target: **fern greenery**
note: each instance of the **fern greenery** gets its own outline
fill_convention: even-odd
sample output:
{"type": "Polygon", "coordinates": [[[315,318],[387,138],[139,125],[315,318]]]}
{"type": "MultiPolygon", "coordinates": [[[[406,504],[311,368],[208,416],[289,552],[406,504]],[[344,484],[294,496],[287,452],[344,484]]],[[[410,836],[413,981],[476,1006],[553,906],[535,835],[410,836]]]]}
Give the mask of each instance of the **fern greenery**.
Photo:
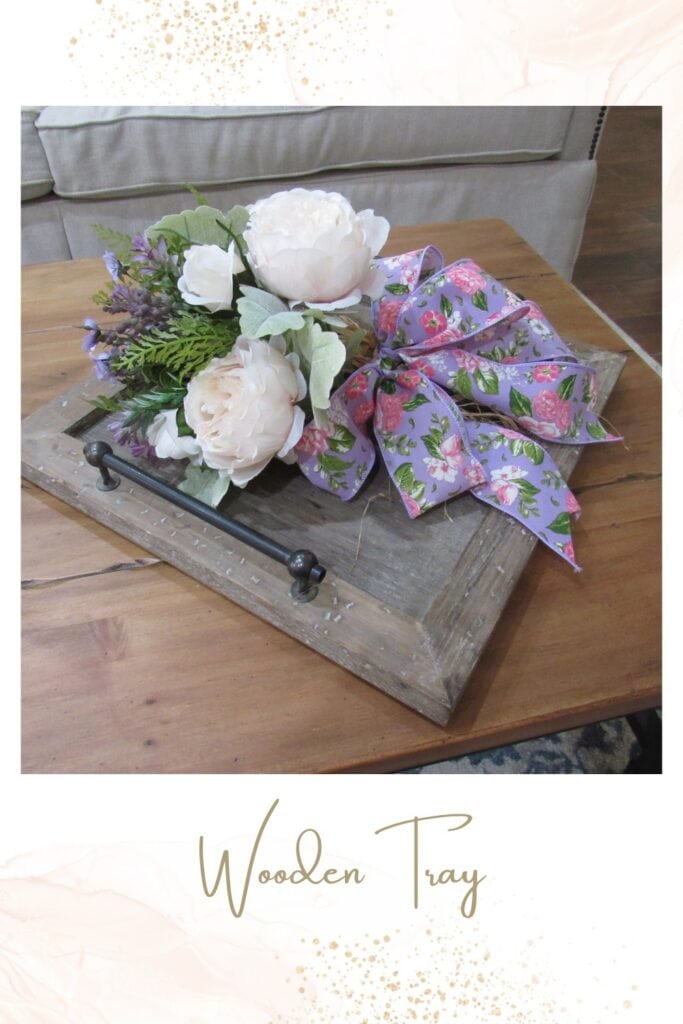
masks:
{"type": "Polygon", "coordinates": [[[174,316],[163,329],[159,328],[128,344],[110,363],[116,375],[131,375],[141,372],[153,376],[155,372],[165,369],[181,382],[187,381],[203,368],[213,357],[222,357],[230,351],[239,332],[239,322],[235,319],[223,319],[190,312],[181,312],[174,316]]]}

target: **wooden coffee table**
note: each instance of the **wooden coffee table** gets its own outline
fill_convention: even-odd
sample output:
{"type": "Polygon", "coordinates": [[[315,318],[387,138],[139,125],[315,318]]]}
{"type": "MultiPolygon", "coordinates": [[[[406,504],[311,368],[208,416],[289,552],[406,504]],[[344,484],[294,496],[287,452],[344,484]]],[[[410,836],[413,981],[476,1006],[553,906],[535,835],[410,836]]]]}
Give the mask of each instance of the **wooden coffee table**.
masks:
{"type": "MultiPolygon", "coordinates": [[[[627,444],[588,446],[571,480],[584,512],[574,532],[582,573],[577,575],[539,544],[530,560],[447,728],[436,726],[304,646],[28,482],[23,481],[23,772],[381,772],[422,764],[653,707],[660,703],[660,382],[658,376],[563,279],[503,221],[487,220],[393,229],[386,252],[406,251],[433,242],[449,261],[469,255],[516,291],[536,301],[565,338],[628,354],[626,365],[605,412],[627,444]]],[[[23,302],[23,413],[28,414],[90,373],[89,363],[80,350],[82,317],[97,314],[89,298],[102,284],[105,271],[99,259],[25,267],[23,302]]]]}

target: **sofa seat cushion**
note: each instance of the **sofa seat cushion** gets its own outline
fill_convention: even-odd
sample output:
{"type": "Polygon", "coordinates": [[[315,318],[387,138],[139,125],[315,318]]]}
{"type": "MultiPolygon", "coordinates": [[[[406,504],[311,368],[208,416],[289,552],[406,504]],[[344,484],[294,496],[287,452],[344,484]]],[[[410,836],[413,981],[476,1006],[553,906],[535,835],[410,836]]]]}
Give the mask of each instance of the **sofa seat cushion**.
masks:
{"type": "Polygon", "coordinates": [[[203,188],[247,181],[296,178],[331,171],[452,164],[521,162],[545,160],[560,154],[571,118],[571,107],[392,107],[46,107],[36,122],[58,195],[73,198],[114,197],[167,191],[189,183],[203,188]]]}
{"type": "Polygon", "coordinates": [[[21,111],[21,196],[22,202],[28,200],[35,199],[49,194],[53,188],[53,181],[48,162],[35,122],[42,108],[38,107],[24,107],[21,111]]]}

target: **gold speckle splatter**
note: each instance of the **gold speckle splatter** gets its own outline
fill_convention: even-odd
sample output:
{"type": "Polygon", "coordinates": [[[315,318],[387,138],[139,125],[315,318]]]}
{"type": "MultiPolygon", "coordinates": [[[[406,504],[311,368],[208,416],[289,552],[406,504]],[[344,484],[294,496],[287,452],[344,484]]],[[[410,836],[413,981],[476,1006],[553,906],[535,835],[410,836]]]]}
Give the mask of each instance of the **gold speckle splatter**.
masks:
{"type": "Polygon", "coordinates": [[[283,57],[289,74],[289,60],[300,72],[290,79],[294,97],[300,100],[300,90],[316,96],[324,90],[362,85],[357,76],[349,78],[347,61],[350,39],[356,54],[367,53],[373,42],[366,34],[368,17],[375,11],[386,17],[391,10],[384,0],[309,2],[302,0],[283,0],[268,10],[261,1],[249,4],[234,0],[217,3],[191,3],[187,0],[146,0],[122,14],[115,0],[98,0],[77,32],[65,32],[65,49],[70,52],[79,38],[80,44],[74,56],[83,82],[93,89],[97,74],[124,80],[131,92],[152,87],[159,102],[177,102],[177,82],[172,71],[196,68],[186,92],[188,99],[208,103],[234,102],[241,91],[248,93],[260,82],[253,72],[256,61],[283,57]],[[312,73],[321,51],[330,57],[323,67],[336,69],[333,81],[317,82],[312,73]],[[164,68],[158,67],[159,50],[169,48],[162,55],[164,68]],[[214,70],[220,74],[198,73],[214,70]]]}
{"type": "MultiPolygon", "coordinates": [[[[533,942],[535,974],[529,970],[529,947],[522,938],[515,953],[506,948],[504,956],[495,953],[475,929],[468,931],[466,941],[456,940],[447,924],[399,939],[387,946],[388,935],[314,940],[310,942],[320,947],[310,959],[296,966],[301,1000],[300,1016],[277,1015],[271,1024],[297,1024],[301,1018],[312,1024],[408,1024],[413,1021],[434,1024],[460,1020],[472,1024],[501,1020],[514,1024],[585,1024],[586,1016],[582,1009],[574,1016],[561,983],[552,976],[551,962],[544,959],[543,943],[533,942]]],[[[603,1011],[620,1012],[631,1007],[631,1001],[615,994],[616,1002],[603,1005],[603,1011]]],[[[598,1014],[591,1024],[607,1024],[603,1014],[598,1014]]]]}

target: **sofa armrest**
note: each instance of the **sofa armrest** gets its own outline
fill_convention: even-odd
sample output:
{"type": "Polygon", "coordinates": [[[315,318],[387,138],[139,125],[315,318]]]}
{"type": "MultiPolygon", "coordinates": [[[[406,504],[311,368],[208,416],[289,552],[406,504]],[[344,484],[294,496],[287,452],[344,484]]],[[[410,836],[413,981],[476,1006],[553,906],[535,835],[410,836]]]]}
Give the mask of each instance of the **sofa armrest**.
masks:
{"type": "Polygon", "coordinates": [[[562,149],[559,155],[559,159],[568,160],[582,160],[593,159],[596,153],[607,108],[594,106],[578,106],[573,108],[562,149]]]}

